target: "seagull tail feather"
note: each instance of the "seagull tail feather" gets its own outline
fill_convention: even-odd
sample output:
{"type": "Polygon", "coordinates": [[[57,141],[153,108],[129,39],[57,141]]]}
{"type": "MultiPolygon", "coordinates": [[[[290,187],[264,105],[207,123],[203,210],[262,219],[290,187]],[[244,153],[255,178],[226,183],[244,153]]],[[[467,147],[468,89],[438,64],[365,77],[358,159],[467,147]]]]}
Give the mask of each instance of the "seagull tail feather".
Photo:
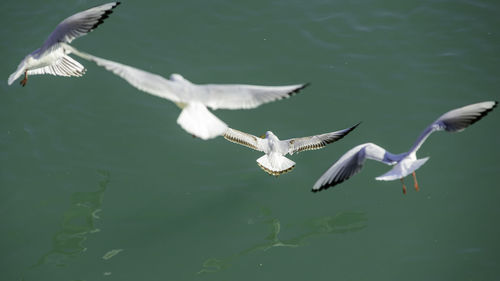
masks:
{"type": "Polygon", "coordinates": [[[189,103],[182,111],[177,120],[177,123],[185,130],[189,133],[204,140],[210,139],[224,134],[228,127],[227,125],[208,110],[203,104],[199,103],[189,103]]]}
{"type": "Polygon", "coordinates": [[[294,168],[296,163],[289,159],[281,155],[268,155],[266,154],[256,160],[259,166],[266,172],[271,175],[278,176],[282,174],[286,173],[290,171],[294,168]]]}
{"type": "Polygon", "coordinates": [[[395,165],[391,170],[384,174],[380,176],[376,177],[376,180],[387,181],[397,180],[403,178],[412,173],[422,166],[429,158],[430,157],[425,158],[413,160],[404,160],[395,165]]]}

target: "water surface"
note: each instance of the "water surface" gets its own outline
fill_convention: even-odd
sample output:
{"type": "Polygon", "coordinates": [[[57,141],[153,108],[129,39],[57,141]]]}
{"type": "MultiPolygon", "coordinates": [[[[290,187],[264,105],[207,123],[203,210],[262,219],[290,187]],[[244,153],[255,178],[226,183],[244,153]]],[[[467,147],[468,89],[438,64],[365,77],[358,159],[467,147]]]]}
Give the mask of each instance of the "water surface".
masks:
{"type": "Polygon", "coordinates": [[[362,121],[362,125],[346,138],[319,151],[305,152],[289,157],[298,163],[294,171],[276,179],[262,172],[255,162],[260,154],[218,138],[207,142],[190,137],[175,122],[180,110],[170,102],[139,92],[117,77],[88,62],[82,62],[89,71],[83,78],[31,77],[27,87],[7,86],[6,79],[26,54],[39,47],[59,21],[76,12],[103,3],[96,1],[4,1],[0,5],[2,23],[0,49],[2,55],[0,109],[0,243],[2,280],[404,280],[498,280],[500,275],[499,213],[498,154],[500,113],[495,111],[460,134],[436,133],[423,146],[418,155],[432,157],[417,173],[422,191],[411,190],[403,197],[400,182],[378,182],[373,179],[389,169],[380,163],[368,162],[362,172],[336,188],[316,194],[309,192],[316,179],[350,147],[370,140],[396,153],[406,151],[424,128],[444,112],[463,105],[486,100],[498,100],[500,69],[500,4],[495,1],[224,1],[124,1],[104,24],[90,34],[73,42],[84,51],[166,76],[177,72],[195,83],[240,83],[278,85],[311,82],[311,86],[292,98],[246,111],[215,111],[216,115],[233,127],[259,136],[269,129],[284,139],[338,130],[362,121]]]}

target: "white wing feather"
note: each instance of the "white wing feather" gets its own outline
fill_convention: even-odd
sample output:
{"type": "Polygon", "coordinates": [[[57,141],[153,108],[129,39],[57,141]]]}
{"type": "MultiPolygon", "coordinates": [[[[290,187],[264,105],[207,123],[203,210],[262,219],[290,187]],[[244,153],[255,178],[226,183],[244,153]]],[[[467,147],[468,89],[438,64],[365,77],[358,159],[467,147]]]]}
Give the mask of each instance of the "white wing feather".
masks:
{"type": "Polygon", "coordinates": [[[27,71],[28,75],[35,75],[48,74],[58,76],[64,76],[68,77],[71,76],[76,77],[80,77],[85,74],[86,69],[77,61],[68,56],[63,56],[60,60],[53,64],[44,67],[33,69],[27,71]]]}
{"type": "Polygon", "coordinates": [[[117,75],[125,80],[133,86],[140,90],[153,95],[170,100],[176,103],[188,102],[183,98],[176,93],[182,94],[185,90],[185,87],[180,83],[169,80],[161,76],[126,65],[120,63],[105,59],[82,52],[69,45],[65,44],[64,48],[78,56],[84,59],[95,62],[97,65],[101,66],[117,75]]]}
{"type": "Polygon", "coordinates": [[[213,109],[247,109],[254,108],[266,103],[285,98],[287,98],[309,85],[307,84],[302,84],[283,86],[265,86],[238,84],[227,84],[229,85],[215,84],[200,85],[192,84],[196,86],[193,94],[193,98],[203,103],[213,109]]]}

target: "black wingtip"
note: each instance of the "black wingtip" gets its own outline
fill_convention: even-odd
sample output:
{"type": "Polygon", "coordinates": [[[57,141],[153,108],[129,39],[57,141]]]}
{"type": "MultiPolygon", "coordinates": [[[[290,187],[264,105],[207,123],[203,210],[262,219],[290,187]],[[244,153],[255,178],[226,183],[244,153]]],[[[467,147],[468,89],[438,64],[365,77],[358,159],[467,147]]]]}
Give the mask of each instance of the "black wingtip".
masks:
{"type": "Polygon", "coordinates": [[[491,108],[484,110],[486,111],[481,112],[479,116],[469,124],[469,126],[475,123],[480,120],[484,117],[490,112],[498,105],[498,101],[494,101],[493,100],[494,104],[491,108]]]}
{"type": "Polygon", "coordinates": [[[342,133],[344,134],[339,137],[340,138],[335,139],[335,141],[337,141],[341,139],[350,133],[355,129],[362,123],[360,122],[359,122],[353,126],[343,130],[342,133]]]}
{"type": "Polygon", "coordinates": [[[311,189],[311,192],[316,193],[321,191],[324,190],[328,189],[337,185],[344,182],[345,181],[351,177],[347,177],[347,178],[338,179],[331,182],[327,184],[322,185],[319,189],[311,189]]]}
{"type": "Polygon", "coordinates": [[[316,193],[320,192],[321,191],[325,190],[333,186],[334,185],[324,185],[322,186],[318,189],[311,189],[311,192],[316,193]]]}
{"type": "Polygon", "coordinates": [[[361,120],[360,122],[359,122],[350,128],[353,129],[354,129],[359,126],[362,122],[361,120]]]}
{"type": "Polygon", "coordinates": [[[98,20],[89,30],[89,32],[94,30],[95,29],[104,22],[104,20],[108,18],[111,13],[113,13],[113,11],[112,10],[117,7],[117,6],[121,4],[121,2],[115,2],[115,4],[109,9],[105,11],[104,12],[98,20]]]}
{"type": "Polygon", "coordinates": [[[307,83],[303,84],[302,88],[299,89],[301,89],[305,88],[311,85],[311,82],[305,82],[307,83]]]}
{"type": "Polygon", "coordinates": [[[288,96],[285,97],[290,97],[298,93],[305,88],[309,86],[310,86],[310,84],[312,83],[308,82],[299,87],[288,93],[288,96]]]}

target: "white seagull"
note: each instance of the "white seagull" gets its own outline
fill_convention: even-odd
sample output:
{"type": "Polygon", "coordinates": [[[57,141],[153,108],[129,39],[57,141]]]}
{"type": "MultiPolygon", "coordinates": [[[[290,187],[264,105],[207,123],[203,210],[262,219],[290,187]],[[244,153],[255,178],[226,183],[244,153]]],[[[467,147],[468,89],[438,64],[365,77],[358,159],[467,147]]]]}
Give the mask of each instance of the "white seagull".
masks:
{"type": "Polygon", "coordinates": [[[229,127],[223,137],[230,141],[265,153],[266,154],[256,160],[258,164],[263,170],[271,175],[277,176],[290,171],[294,168],[296,163],[284,156],[288,154],[292,155],[299,152],[307,150],[314,150],[319,149],[342,138],[356,128],[359,123],[351,127],[340,131],[299,138],[294,138],[286,140],[279,140],[277,136],[270,131],[265,132],[265,136],[259,137],[230,128],[229,127]]]}
{"type": "Polygon", "coordinates": [[[149,72],[116,62],[97,57],[80,51],[71,46],[67,45],[71,52],[87,60],[92,61],[119,76],[138,89],[152,95],[167,99],[174,103],[183,110],[176,121],[182,128],[194,136],[206,140],[222,135],[229,127],[206,108],[217,109],[248,109],[257,107],[262,104],[289,97],[307,86],[309,84],[300,84],[284,86],[265,86],[234,84],[194,84],[178,74],[172,74],[169,79],[149,72]]]}
{"type": "Polygon", "coordinates": [[[416,153],[421,146],[431,133],[444,130],[451,132],[458,132],[462,131],[470,125],[478,121],[494,108],[498,102],[494,101],[488,101],[465,106],[452,110],[444,114],[431,124],[423,131],[409,151],[401,154],[392,154],[376,144],[370,143],[361,144],[353,148],[346,153],[335,163],[317,180],[312,189],[313,193],[341,183],[360,171],[366,159],[370,159],[378,161],[388,165],[395,165],[392,169],[386,173],[376,178],[376,180],[390,181],[400,179],[403,185],[403,193],[406,194],[406,189],[403,178],[412,173],[415,188],[418,192],[419,188],[416,178],[415,170],[422,166],[430,157],[417,159],[416,153]]]}
{"type": "Polygon", "coordinates": [[[57,26],[40,48],[27,55],[20,63],[16,71],[9,76],[8,83],[10,85],[22,75],[24,74],[24,79],[19,83],[23,86],[27,84],[28,75],[49,74],[59,76],[68,76],[81,77],[85,72],[85,68],[78,62],[67,55],[68,51],[64,49],[63,43],[69,43],[77,38],[87,34],[96,28],[112,13],[112,9],[119,5],[121,2],[112,2],[83,11],[67,18],[57,25],[57,26]]]}

